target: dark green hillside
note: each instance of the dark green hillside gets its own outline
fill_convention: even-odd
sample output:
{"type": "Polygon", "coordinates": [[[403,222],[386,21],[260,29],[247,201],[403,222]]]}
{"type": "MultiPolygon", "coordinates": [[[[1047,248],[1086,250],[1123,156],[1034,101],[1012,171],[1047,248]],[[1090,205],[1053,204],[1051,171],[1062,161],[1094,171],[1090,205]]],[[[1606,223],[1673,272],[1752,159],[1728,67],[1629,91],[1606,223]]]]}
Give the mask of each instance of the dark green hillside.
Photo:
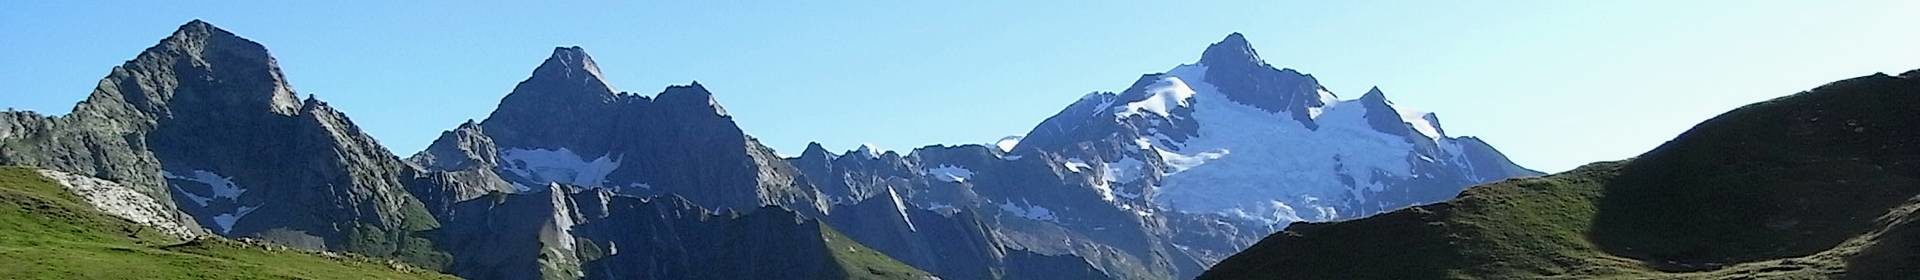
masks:
{"type": "Polygon", "coordinates": [[[1594,164],[1550,176],[1505,181],[1471,188],[1452,201],[1407,209],[1355,221],[1320,224],[1297,224],[1214,266],[1201,279],[1509,279],[1542,278],[1823,279],[1827,278],[1894,279],[1920,274],[1920,233],[1914,230],[1920,183],[1920,108],[1920,70],[1897,77],[1882,74],[1840,81],[1803,93],[1746,106],[1707,121],[1654,150],[1627,161],[1594,164]]]}
{"type": "Polygon", "coordinates": [[[918,269],[914,268],[855,241],[829,226],[820,223],[819,227],[825,246],[825,250],[829,252],[829,258],[838,266],[838,270],[845,274],[841,279],[928,279],[933,275],[918,269]]]}
{"type": "Polygon", "coordinates": [[[255,245],[218,238],[210,238],[184,242],[98,211],[30,168],[0,166],[0,279],[448,279],[452,277],[370,258],[338,255],[332,257],[274,246],[255,245]]]}

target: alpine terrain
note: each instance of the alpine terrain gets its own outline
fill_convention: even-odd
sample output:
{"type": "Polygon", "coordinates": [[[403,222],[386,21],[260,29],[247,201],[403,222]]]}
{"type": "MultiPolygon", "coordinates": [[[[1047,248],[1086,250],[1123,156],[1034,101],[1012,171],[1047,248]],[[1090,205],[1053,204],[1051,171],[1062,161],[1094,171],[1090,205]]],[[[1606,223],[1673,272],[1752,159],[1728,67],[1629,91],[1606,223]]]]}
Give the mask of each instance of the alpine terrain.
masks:
{"type": "Polygon", "coordinates": [[[1328,223],[1298,223],[1213,267],[1201,279],[1853,279],[1907,279],[1920,272],[1920,233],[1915,226],[1920,203],[1920,155],[1920,118],[1910,111],[1920,105],[1920,69],[1895,76],[1880,74],[1839,81],[1796,94],[1746,106],[1709,119],[1653,150],[1627,160],[1597,163],[1546,177],[1515,179],[1474,187],[1448,202],[1414,207],[1362,219],[1328,223]]]}
{"type": "Polygon", "coordinates": [[[1206,267],[1294,221],[1339,221],[1451,198],[1468,185],[1541,174],[1515,165],[1480,138],[1447,136],[1435,115],[1395,106],[1378,88],[1346,101],[1321,86],[1312,76],[1266,64],[1242,35],[1235,33],[1206,48],[1197,63],[1178,66],[1167,72],[1146,75],[1120,93],[1089,93],[1020,137],[1010,137],[989,145],[927,146],[904,154],[865,147],[837,154],[813,144],[792,161],[828,202],[881,212],[889,203],[903,208],[889,229],[852,230],[877,227],[872,218],[842,223],[851,235],[906,262],[942,275],[962,275],[952,263],[971,257],[941,252],[954,244],[913,240],[949,240],[943,229],[926,229],[927,218],[958,217],[983,220],[992,232],[992,243],[1044,254],[1082,258],[1110,277],[1129,279],[1191,278],[1206,267]]]}
{"type": "MultiPolygon", "coordinates": [[[[83,274],[35,256],[72,255],[91,265],[119,260],[174,265],[159,270],[241,269],[236,278],[330,277],[369,278],[439,277],[430,270],[470,279],[1186,279],[1292,223],[1352,220],[1455,197],[1467,186],[1541,174],[1516,165],[1482,139],[1448,135],[1435,115],[1395,104],[1378,88],[1344,100],[1308,74],[1270,65],[1237,32],[1205,48],[1197,61],[1143,76],[1121,91],[1089,93],[1021,135],[986,144],[931,145],[904,152],[866,147],[836,152],[816,143],[789,154],[778,153],[741,129],[706,87],[695,82],[640,94],[617,89],[583,47],[556,47],[483,118],[451,126],[425,150],[400,158],[360,129],[347,115],[312,96],[299,97],[264,46],[196,19],[112,71],[87,98],[62,117],[15,111],[0,112],[0,165],[14,165],[0,190],[19,190],[14,213],[0,220],[0,257],[29,265],[0,268],[0,275],[51,279],[83,274]],[[62,189],[41,178],[73,183],[62,189]]],[[[1595,226],[1618,233],[1618,254],[1671,261],[1670,267],[1703,267],[1734,254],[1787,254],[1792,252],[1700,251],[1684,243],[1629,247],[1647,239],[1693,240],[1651,233],[1623,222],[1595,226]]],[[[1838,223],[1836,212],[1777,221],[1792,229],[1838,223]]],[[[1751,249],[1794,241],[1755,235],[1751,249]]],[[[1661,194],[1623,203],[1643,206],[1661,194]]],[[[1240,257],[1229,260],[1220,272],[1247,261],[1240,257]]]]}
{"type": "MultiPolygon", "coordinates": [[[[604,152],[632,144],[558,137],[551,131],[513,130],[526,126],[496,125],[502,136],[495,140],[478,133],[479,126],[468,126],[443,146],[464,150],[428,159],[402,160],[362,132],[342,113],[310,96],[298,99],[263,46],[196,19],[110,73],[89,97],[66,116],[44,116],[29,112],[0,112],[0,164],[33,166],[90,183],[87,190],[106,190],[117,200],[91,203],[92,209],[57,196],[31,181],[9,181],[5,187],[29,190],[19,208],[26,212],[0,235],[35,237],[0,243],[9,256],[32,258],[71,255],[111,264],[117,258],[144,263],[166,263],[160,269],[208,277],[195,271],[294,264],[267,271],[238,271],[233,278],[315,277],[382,278],[385,270],[339,274],[369,267],[284,251],[321,250],[397,259],[416,266],[474,279],[779,278],[920,278],[927,274],[882,255],[817,222],[782,208],[763,206],[803,200],[807,194],[780,170],[784,162],[740,135],[732,125],[698,86],[672,88],[655,103],[628,95],[583,96],[577,92],[512,94],[507,100],[509,110],[567,109],[577,113],[633,114],[665,121],[659,129],[682,132],[628,137],[662,137],[665,144],[701,143],[732,138],[737,147],[713,146],[707,150],[676,149],[654,157],[669,159],[706,158],[708,165],[678,173],[614,173],[613,178],[640,177],[676,193],[647,197],[616,195],[581,177],[548,183],[550,173],[498,173],[474,168],[510,159],[525,171],[549,170],[524,163],[566,148],[604,152]],[[261,249],[217,237],[204,239],[191,235],[159,240],[148,236],[164,233],[206,233],[278,244],[261,249]],[[493,150],[496,143],[505,147],[548,147],[544,150],[493,150]],[[96,224],[63,225],[46,218],[96,224]],[[79,233],[72,238],[35,232],[79,233]],[[150,201],[151,205],[131,205],[121,200],[150,201]],[[534,97],[525,107],[513,101],[534,97]],[[126,219],[103,218],[101,211],[126,219]],[[122,214],[130,206],[139,214],[122,214]]],[[[568,60],[563,49],[526,84],[531,91],[564,90],[588,77],[572,71],[591,69],[590,60],[568,60]]],[[[9,266],[2,272],[34,278],[64,278],[81,275],[55,258],[25,266],[9,266]]],[[[564,113],[549,120],[525,120],[526,114],[501,113],[502,122],[564,123],[564,113]]],[[[106,278],[145,276],[114,273],[106,278]]]]}

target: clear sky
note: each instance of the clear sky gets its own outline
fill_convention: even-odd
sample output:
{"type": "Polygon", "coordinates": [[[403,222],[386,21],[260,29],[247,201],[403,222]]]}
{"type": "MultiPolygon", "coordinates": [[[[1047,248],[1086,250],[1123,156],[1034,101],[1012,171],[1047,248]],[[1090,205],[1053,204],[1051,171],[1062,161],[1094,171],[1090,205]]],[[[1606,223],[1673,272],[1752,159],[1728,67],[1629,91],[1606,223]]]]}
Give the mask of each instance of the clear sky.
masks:
{"type": "Polygon", "coordinates": [[[64,114],[109,71],[195,17],[267,45],[298,92],[330,101],[400,156],[411,155],[443,130],[485,115],[556,46],[584,46],[619,90],[651,95],[668,85],[698,81],[712,90],[744,129],[785,154],[795,154],[811,140],[842,151],[866,142],[897,151],[935,143],[984,143],[1023,132],[1088,91],[1120,91],[1139,76],[1197,60],[1202,48],[1231,32],[1243,32],[1269,63],[1313,74],[1343,99],[1379,85],[1396,104],[1438,113],[1448,134],[1481,136],[1525,166],[1557,172],[1589,162],[1627,158],[1648,150],[1702,120],[1738,106],[1808,89],[1826,82],[1880,72],[1896,73],[1920,67],[1920,1],[1099,1],[1100,5],[1063,1],[858,1],[887,3],[819,3],[811,1],[531,1],[498,4],[490,1],[393,1],[280,3],[273,1],[10,1],[0,4],[0,106],[64,114]]]}

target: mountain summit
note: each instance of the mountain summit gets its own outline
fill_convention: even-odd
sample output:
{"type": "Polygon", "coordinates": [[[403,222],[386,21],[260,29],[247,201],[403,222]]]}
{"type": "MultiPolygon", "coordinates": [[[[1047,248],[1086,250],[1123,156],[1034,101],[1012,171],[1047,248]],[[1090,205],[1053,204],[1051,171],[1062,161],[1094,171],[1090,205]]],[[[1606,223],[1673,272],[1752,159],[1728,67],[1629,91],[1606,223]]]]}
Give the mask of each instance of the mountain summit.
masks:
{"type": "MultiPolygon", "coordinates": [[[[757,141],[743,133],[705,87],[697,83],[668,87],[653,97],[613,92],[592,60],[580,47],[561,47],[537,67],[533,74],[504,97],[496,110],[475,129],[462,128],[445,135],[437,143],[466,143],[483,146],[436,146],[413,157],[413,163],[440,171],[479,169],[474,176],[502,178],[516,192],[536,191],[543,185],[558,183],[590,188],[607,188],[626,195],[677,194],[706,207],[747,211],[768,205],[791,205],[799,209],[813,209],[809,186],[796,185],[794,170],[757,141]],[[489,166],[464,166],[447,162],[460,160],[440,155],[462,154],[480,150],[499,158],[470,161],[497,164],[489,166]]],[[[457,193],[478,194],[486,190],[453,191],[457,193]]],[[[492,188],[485,184],[473,187],[492,188]]]]}
{"type": "Polygon", "coordinates": [[[200,225],[224,236],[260,238],[295,247],[346,251],[399,258],[425,264],[437,262],[426,241],[411,234],[434,226],[436,222],[406,190],[405,184],[413,179],[406,166],[338,111],[315,99],[300,102],[265,47],[198,20],[182,25],[179,30],[108,74],[91,95],[65,117],[0,117],[0,127],[32,128],[0,137],[0,164],[35,166],[113,180],[167,202],[166,206],[184,213],[179,220],[200,225]]]}
{"type": "Polygon", "coordinates": [[[1202,54],[1199,63],[1213,67],[1236,69],[1249,69],[1269,66],[1261,58],[1242,34],[1236,32],[1228,35],[1220,41],[1209,45],[1202,54]]]}
{"type": "Polygon", "coordinates": [[[1920,231],[1915,228],[1920,219],[1920,138],[1920,118],[1909,113],[1920,104],[1920,77],[1878,74],[1830,83],[1805,92],[1748,105],[1709,119],[1643,155],[1622,161],[1595,163],[1554,175],[1505,181],[1473,187],[1452,200],[1349,221],[1295,224],[1213,267],[1199,279],[1595,279],[1905,279],[1920,271],[1920,231]]]}
{"type": "Polygon", "coordinates": [[[584,49],[578,46],[570,47],[556,47],[551,56],[535,69],[528,82],[546,82],[577,87],[580,92],[617,92],[606,83],[597,65],[584,49]]]}
{"type": "MultiPolygon", "coordinates": [[[[993,243],[1050,255],[1074,257],[1113,278],[1186,278],[1292,222],[1344,220],[1451,198],[1468,185],[1540,174],[1517,166],[1482,140],[1441,135],[1437,118],[1392,103],[1377,89],[1359,99],[1341,100],[1308,75],[1267,65],[1242,35],[1234,34],[1208,47],[1199,62],[1176,66],[1168,72],[1142,75],[1122,91],[1090,93],[1038,124],[1020,139],[994,145],[926,146],[902,155],[857,150],[838,155],[812,144],[794,163],[830,202],[852,205],[835,207],[834,216],[871,207],[899,214],[873,212],[861,227],[847,225],[850,234],[911,264],[941,245],[915,245],[914,238],[957,239],[928,228],[934,218],[914,214],[924,211],[961,218],[973,213],[991,226],[993,243]],[[872,228],[873,221],[893,221],[892,231],[872,228]]],[[[930,271],[961,276],[965,271],[950,266],[930,271]]]]}

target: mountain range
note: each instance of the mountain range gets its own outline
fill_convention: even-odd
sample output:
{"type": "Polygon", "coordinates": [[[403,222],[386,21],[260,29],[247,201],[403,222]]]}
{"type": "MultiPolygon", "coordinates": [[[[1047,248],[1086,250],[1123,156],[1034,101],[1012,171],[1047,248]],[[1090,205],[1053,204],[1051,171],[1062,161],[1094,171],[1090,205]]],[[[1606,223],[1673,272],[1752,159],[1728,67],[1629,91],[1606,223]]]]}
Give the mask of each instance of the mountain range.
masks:
{"type": "MultiPolygon", "coordinates": [[[[1120,92],[1091,92],[1021,135],[994,143],[927,146],[906,151],[884,151],[870,147],[835,153],[816,143],[787,158],[745,133],[702,84],[673,85],[649,95],[618,91],[582,47],[557,47],[483,119],[451,126],[424,151],[397,157],[341,112],[313,96],[299,97],[264,46],[196,19],[112,71],[66,116],[0,111],[0,165],[17,165],[75,196],[86,197],[101,188],[120,191],[62,209],[115,223],[91,230],[150,228],[171,235],[168,239],[102,234],[83,237],[134,250],[100,253],[124,257],[145,250],[174,250],[185,244],[251,244],[232,250],[305,253],[396,260],[380,273],[436,271],[468,279],[738,279],[841,278],[884,279],[1190,279],[1295,222],[1345,221],[1452,198],[1471,185],[1543,174],[1518,166],[1480,138],[1447,135],[1437,116],[1395,104],[1378,88],[1344,100],[1306,73],[1267,64],[1242,35],[1235,33],[1205,48],[1198,61],[1143,76],[1120,92]]],[[[20,279],[67,275],[63,270],[41,268],[0,271],[20,279]]],[[[40,248],[41,241],[13,241],[6,248],[40,248]]],[[[38,208],[24,207],[16,216],[48,215],[38,208]]]]}
{"type": "Polygon", "coordinates": [[[1211,268],[1198,279],[1909,279],[1920,272],[1920,231],[1916,231],[1920,198],[1920,137],[1912,128],[1920,125],[1911,109],[1920,106],[1920,69],[1896,75],[1878,74],[1834,82],[1815,89],[1738,108],[1705,121],[1656,148],[1632,159],[1595,163],[1554,175],[1515,179],[1473,187],[1450,201],[1398,210],[1368,218],[1328,223],[1297,223],[1211,268]]]}

